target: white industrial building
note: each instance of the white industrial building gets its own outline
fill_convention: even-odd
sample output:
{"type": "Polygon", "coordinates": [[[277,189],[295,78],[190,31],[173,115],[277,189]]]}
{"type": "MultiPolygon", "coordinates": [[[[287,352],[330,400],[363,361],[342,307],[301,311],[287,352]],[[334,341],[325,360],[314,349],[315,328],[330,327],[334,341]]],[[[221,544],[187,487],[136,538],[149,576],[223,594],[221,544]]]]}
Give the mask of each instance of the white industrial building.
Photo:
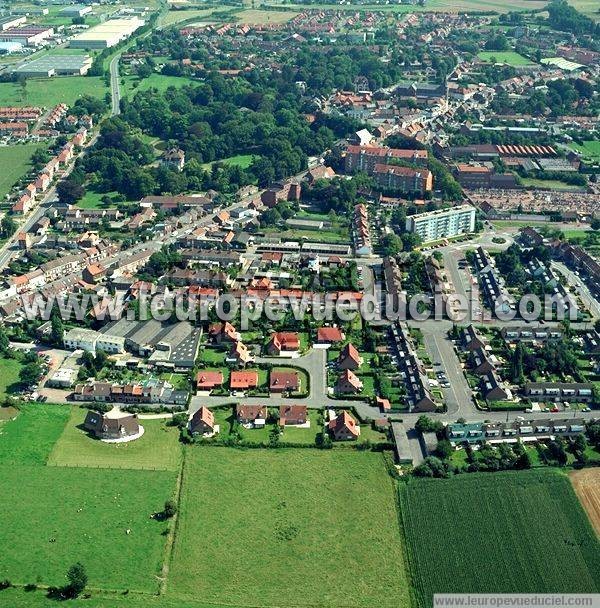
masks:
{"type": "Polygon", "coordinates": [[[134,17],[129,18],[110,19],[89,29],[73,37],[69,43],[71,48],[90,49],[100,49],[109,48],[128,38],[140,27],[144,25],[144,20],[134,17]]]}
{"type": "Polygon", "coordinates": [[[461,234],[473,232],[475,228],[475,208],[469,205],[462,205],[445,209],[440,209],[407,217],[406,222],[406,231],[418,234],[424,242],[434,241],[445,238],[456,236],[461,234]]]}

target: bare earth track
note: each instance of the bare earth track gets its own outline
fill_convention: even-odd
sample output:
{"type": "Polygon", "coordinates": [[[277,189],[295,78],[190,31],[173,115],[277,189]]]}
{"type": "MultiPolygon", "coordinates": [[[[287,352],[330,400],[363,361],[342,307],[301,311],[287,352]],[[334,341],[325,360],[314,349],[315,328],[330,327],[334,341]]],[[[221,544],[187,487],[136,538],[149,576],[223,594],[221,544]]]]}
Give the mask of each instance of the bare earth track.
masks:
{"type": "Polygon", "coordinates": [[[577,495],[589,518],[592,525],[600,537],[600,468],[576,471],[570,475],[573,486],[577,495]]]}

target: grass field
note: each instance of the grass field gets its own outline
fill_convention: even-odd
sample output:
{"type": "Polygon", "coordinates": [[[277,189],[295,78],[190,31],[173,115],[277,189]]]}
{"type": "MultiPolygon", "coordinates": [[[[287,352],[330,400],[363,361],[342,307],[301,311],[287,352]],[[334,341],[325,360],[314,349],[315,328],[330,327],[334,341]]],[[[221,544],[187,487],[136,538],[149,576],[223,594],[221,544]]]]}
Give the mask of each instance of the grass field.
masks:
{"type": "Polygon", "coordinates": [[[570,148],[577,152],[582,154],[583,158],[597,163],[600,162],[600,140],[587,140],[581,145],[577,143],[570,144],[570,148]]]}
{"type": "Polygon", "coordinates": [[[60,436],[69,417],[69,408],[65,406],[44,404],[23,404],[20,408],[20,413],[14,420],[10,420],[3,424],[0,430],[0,465],[42,464],[46,462],[54,444],[60,436]]]}
{"type": "Polygon", "coordinates": [[[71,564],[80,561],[85,565],[89,578],[89,585],[107,590],[135,590],[153,592],[157,589],[156,576],[160,570],[165,540],[162,534],[167,524],[151,518],[152,513],[160,510],[173,491],[175,474],[168,472],[128,471],[10,465],[0,465],[0,508],[4,522],[0,529],[0,578],[23,584],[34,583],[63,585],[65,572],[71,564]]]}
{"type": "Polygon", "coordinates": [[[569,0],[569,4],[573,5],[579,11],[588,16],[596,21],[600,21],[600,8],[597,0],[569,0]]]}
{"type": "MultiPolygon", "coordinates": [[[[31,169],[30,161],[31,157],[37,149],[47,147],[42,144],[28,144],[26,145],[18,145],[4,146],[0,147],[0,165],[2,169],[0,172],[0,200],[2,200],[15,184],[19,180],[31,169]]],[[[0,89],[5,85],[0,82],[0,89]]]]}
{"type": "Polygon", "coordinates": [[[103,78],[99,77],[92,77],[63,76],[51,78],[27,79],[25,90],[15,83],[0,83],[0,106],[34,106],[51,107],[61,102],[71,105],[80,97],[84,95],[91,95],[102,99],[107,91],[103,78]]]}
{"type": "MultiPolygon", "coordinates": [[[[540,9],[545,7],[547,3],[542,0],[508,0],[504,3],[500,0],[429,0],[423,5],[397,4],[357,4],[351,3],[345,4],[323,3],[311,4],[309,8],[320,9],[331,9],[361,12],[372,11],[387,11],[395,13],[406,13],[440,11],[452,12],[465,11],[495,11],[501,13],[512,11],[519,11],[540,9]]],[[[269,6],[281,6],[277,2],[269,2],[269,6]]],[[[594,0],[578,0],[592,2],[594,0]]],[[[301,8],[306,5],[298,4],[301,8]]]]}
{"type": "Polygon", "coordinates": [[[178,441],[178,432],[175,428],[166,426],[165,420],[144,420],[140,421],[145,431],[144,435],[136,441],[120,444],[108,444],[91,437],[81,428],[88,409],[80,408],[73,408],[69,420],[48,459],[48,464],[56,466],[70,466],[164,470],[177,471],[180,464],[181,447],[178,441]]]}
{"type": "Polygon", "coordinates": [[[597,566],[600,555],[600,545],[566,475],[553,470],[485,474],[470,474],[448,480],[415,480],[400,487],[400,505],[404,526],[409,560],[419,607],[431,606],[433,593],[484,592],[512,593],[516,592],[581,593],[600,591],[600,571],[597,566]]]}
{"type": "Polygon", "coordinates": [[[247,24],[275,24],[284,23],[294,18],[299,12],[290,10],[284,11],[275,11],[253,10],[251,9],[242,11],[236,14],[236,18],[242,23],[247,24]]]}
{"type": "Polygon", "coordinates": [[[543,188],[560,191],[578,192],[585,191],[585,188],[558,180],[547,180],[532,178],[521,178],[522,185],[526,187],[543,188]]]}
{"type": "Polygon", "coordinates": [[[125,85],[122,87],[123,95],[127,97],[133,97],[138,92],[146,91],[152,89],[156,89],[160,92],[164,92],[170,87],[174,87],[178,88],[188,85],[199,85],[198,81],[191,78],[176,76],[170,76],[159,74],[152,74],[148,77],[141,80],[136,77],[129,76],[124,77],[125,85]]]}
{"type": "Polygon", "coordinates": [[[161,18],[161,23],[164,27],[183,22],[183,21],[187,22],[192,20],[196,20],[200,21],[207,20],[214,11],[214,9],[192,9],[188,10],[170,10],[161,18]]]}
{"type": "Polygon", "coordinates": [[[533,65],[532,61],[513,51],[484,51],[477,54],[482,61],[491,62],[493,57],[496,63],[504,63],[516,67],[520,66],[533,65]]]}
{"type": "Polygon", "coordinates": [[[248,168],[252,163],[256,155],[246,154],[244,155],[238,155],[226,158],[216,161],[203,164],[203,168],[208,169],[216,162],[226,165],[234,165],[238,166],[243,169],[248,168]]]}
{"type": "Polygon", "coordinates": [[[197,597],[208,603],[223,603],[234,606],[375,606],[401,608],[409,605],[409,593],[391,483],[380,454],[349,451],[281,450],[236,450],[195,446],[187,451],[178,527],[170,571],[169,592],[184,599],[197,597]]]}
{"type": "Polygon", "coordinates": [[[19,385],[19,373],[22,366],[20,362],[14,359],[8,359],[4,358],[0,360],[0,398],[4,398],[8,394],[12,393],[19,385]]]}
{"type": "MultiPolygon", "coordinates": [[[[101,199],[106,196],[111,198],[118,194],[116,191],[106,192],[99,192],[91,188],[86,190],[84,197],[76,203],[76,206],[83,209],[99,209],[116,207],[118,203],[112,201],[109,205],[105,205],[101,199]]],[[[133,202],[138,203],[138,201],[130,201],[133,202]]]]}

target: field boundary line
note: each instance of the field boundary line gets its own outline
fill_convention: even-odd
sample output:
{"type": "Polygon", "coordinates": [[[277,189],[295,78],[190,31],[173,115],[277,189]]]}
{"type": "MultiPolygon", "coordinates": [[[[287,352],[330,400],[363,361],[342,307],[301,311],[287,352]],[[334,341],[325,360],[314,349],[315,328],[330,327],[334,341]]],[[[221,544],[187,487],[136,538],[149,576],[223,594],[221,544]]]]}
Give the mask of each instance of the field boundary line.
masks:
{"type": "Polygon", "coordinates": [[[167,588],[167,582],[171,564],[173,557],[173,551],[179,524],[179,515],[181,507],[181,496],[182,492],[184,471],[187,451],[185,447],[182,451],[182,455],[179,472],[177,477],[175,489],[175,501],[177,506],[177,510],[174,516],[174,520],[168,534],[164,552],[163,564],[161,570],[160,581],[158,595],[165,595],[167,588]]]}

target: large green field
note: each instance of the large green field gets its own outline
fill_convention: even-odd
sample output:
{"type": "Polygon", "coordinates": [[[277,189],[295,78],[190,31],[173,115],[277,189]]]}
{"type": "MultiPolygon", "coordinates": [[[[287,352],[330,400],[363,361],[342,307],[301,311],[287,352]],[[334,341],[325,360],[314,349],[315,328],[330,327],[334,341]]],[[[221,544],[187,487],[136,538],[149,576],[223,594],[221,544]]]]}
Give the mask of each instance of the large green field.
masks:
{"type": "Polygon", "coordinates": [[[576,143],[570,144],[570,148],[582,154],[583,158],[596,163],[600,162],[600,140],[585,140],[582,145],[576,143]]]}
{"type": "MultiPolygon", "coordinates": [[[[383,3],[377,4],[359,4],[351,2],[344,4],[338,4],[327,1],[311,4],[309,8],[328,10],[326,9],[364,12],[369,11],[388,11],[394,13],[407,13],[439,11],[450,12],[459,12],[492,11],[503,13],[510,11],[529,11],[544,8],[547,4],[542,0],[496,0],[428,0],[423,5],[409,4],[387,4],[383,3]]],[[[305,8],[305,5],[298,1],[288,5],[279,2],[268,2],[269,6],[285,7],[289,9],[298,7],[305,8]]],[[[582,2],[593,2],[593,0],[578,0],[582,2]]]]}
{"type": "Polygon", "coordinates": [[[66,406],[42,404],[23,404],[17,417],[2,424],[0,428],[0,465],[18,465],[22,464],[31,465],[36,464],[41,465],[45,464],[54,444],[60,436],[69,417],[70,409],[66,406]]]}
{"type": "Polygon", "coordinates": [[[71,105],[80,97],[84,95],[91,95],[103,99],[108,90],[102,77],[61,76],[52,78],[35,78],[27,79],[25,88],[16,83],[0,83],[0,105],[17,106],[33,106],[50,107],[62,102],[71,105]]]}
{"type": "Polygon", "coordinates": [[[19,388],[19,373],[22,366],[20,362],[15,359],[0,358],[0,398],[2,398],[9,394],[13,393],[15,389],[19,388]]]}
{"type": "MultiPolygon", "coordinates": [[[[33,154],[37,149],[45,147],[43,144],[30,144],[22,145],[18,145],[4,146],[0,147],[0,166],[2,169],[0,172],[0,201],[8,194],[15,183],[23,177],[31,168],[30,161],[33,154]]],[[[0,82],[0,89],[4,85],[0,82]]]]}
{"type": "Polygon", "coordinates": [[[493,60],[497,63],[504,63],[516,67],[520,66],[533,65],[532,61],[513,51],[483,51],[478,53],[478,57],[483,61],[489,62],[493,60]]]}
{"type": "Polygon", "coordinates": [[[198,81],[191,78],[180,76],[171,76],[159,74],[152,74],[146,78],[140,80],[139,78],[130,76],[123,79],[125,84],[122,88],[123,95],[127,97],[133,97],[138,92],[146,91],[152,89],[156,89],[160,92],[164,92],[170,87],[179,88],[188,85],[199,85],[198,81]]]}
{"type": "Polygon", "coordinates": [[[172,495],[175,475],[169,472],[68,468],[16,465],[0,465],[0,507],[3,523],[0,529],[0,579],[7,578],[14,583],[26,584],[37,583],[60,585],[64,583],[64,574],[71,564],[80,561],[86,566],[90,587],[100,587],[106,590],[133,590],[155,592],[158,586],[156,575],[160,572],[165,540],[163,534],[166,524],[151,518],[152,513],[161,510],[165,501],[172,495]]]}
{"type": "Polygon", "coordinates": [[[552,470],[485,474],[471,474],[446,480],[414,480],[400,487],[400,507],[404,524],[408,557],[419,607],[431,606],[433,593],[487,592],[510,593],[520,592],[593,593],[600,592],[600,545],[566,475],[552,470]]]}
{"type": "Polygon", "coordinates": [[[165,420],[140,420],[141,424],[144,428],[144,435],[136,441],[118,444],[109,444],[90,437],[82,427],[87,411],[83,408],[73,408],[69,421],[49,456],[48,464],[56,466],[72,466],[161,470],[178,471],[181,458],[181,446],[178,439],[179,435],[177,429],[167,426],[165,420]]]}
{"type": "Polygon", "coordinates": [[[349,451],[283,450],[240,450],[197,446],[187,451],[177,533],[170,569],[168,592],[186,599],[196,597],[210,603],[223,603],[235,606],[373,606],[401,608],[409,605],[409,593],[392,485],[380,454],[349,451]]]}

